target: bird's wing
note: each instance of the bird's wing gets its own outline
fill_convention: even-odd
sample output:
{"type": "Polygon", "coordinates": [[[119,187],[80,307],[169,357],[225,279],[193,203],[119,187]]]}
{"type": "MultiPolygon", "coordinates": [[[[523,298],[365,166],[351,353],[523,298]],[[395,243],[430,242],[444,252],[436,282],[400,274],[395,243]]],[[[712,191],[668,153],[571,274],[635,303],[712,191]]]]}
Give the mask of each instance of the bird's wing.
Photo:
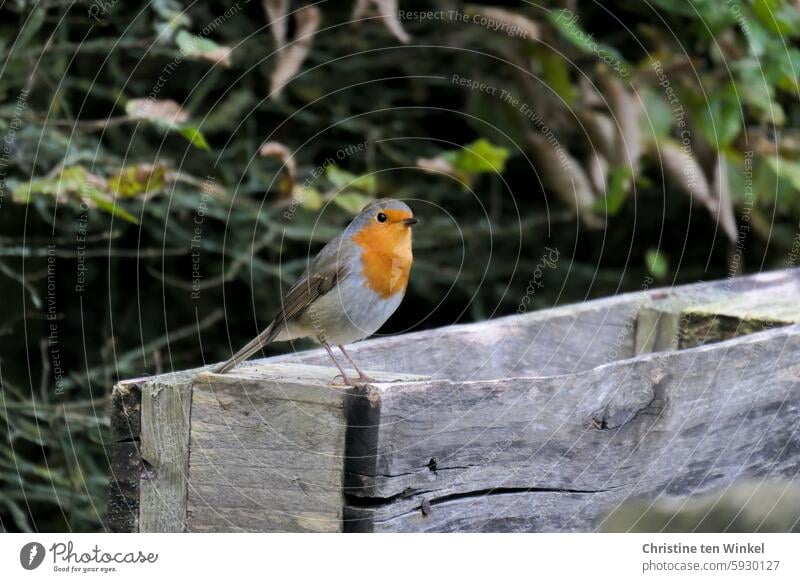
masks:
{"type": "Polygon", "coordinates": [[[346,271],[342,266],[333,265],[332,268],[302,277],[287,293],[281,311],[275,318],[276,322],[290,321],[300,315],[316,300],[327,293],[336,286],[340,279],[345,275],[346,271]]]}
{"type": "Polygon", "coordinates": [[[225,373],[271,342],[280,332],[285,323],[299,316],[316,300],[336,287],[337,283],[348,274],[348,258],[351,251],[347,242],[343,244],[340,236],[332,240],[321,250],[303,274],[288,291],[281,310],[268,327],[246,345],[227,361],[210,369],[216,373],[225,373]]]}
{"type": "Polygon", "coordinates": [[[275,322],[279,323],[292,320],[302,314],[313,302],[333,289],[348,272],[348,261],[344,260],[348,253],[349,249],[346,244],[343,246],[340,235],[325,245],[311,263],[308,268],[287,293],[284,299],[281,311],[275,318],[275,322]]]}

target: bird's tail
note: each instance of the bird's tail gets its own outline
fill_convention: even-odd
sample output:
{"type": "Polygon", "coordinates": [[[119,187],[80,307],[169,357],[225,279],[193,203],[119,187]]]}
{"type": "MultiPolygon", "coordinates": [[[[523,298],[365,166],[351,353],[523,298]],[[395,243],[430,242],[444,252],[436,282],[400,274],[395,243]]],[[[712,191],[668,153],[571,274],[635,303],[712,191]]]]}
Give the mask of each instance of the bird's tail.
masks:
{"type": "Polygon", "coordinates": [[[278,333],[279,327],[274,321],[261,333],[242,348],[233,356],[228,360],[210,369],[210,372],[218,374],[224,374],[239,364],[247,359],[256,352],[273,341],[278,333]]]}

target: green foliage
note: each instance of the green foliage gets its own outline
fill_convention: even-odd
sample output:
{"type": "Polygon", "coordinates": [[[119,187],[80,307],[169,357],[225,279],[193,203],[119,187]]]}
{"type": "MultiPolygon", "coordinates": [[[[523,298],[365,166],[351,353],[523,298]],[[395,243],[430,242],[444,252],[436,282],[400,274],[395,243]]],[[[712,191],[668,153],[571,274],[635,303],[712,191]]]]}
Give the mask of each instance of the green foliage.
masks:
{"type": "Polygon", "coordinates": [[[161,190],[167,186],[166,173],[166,169],[162,166],[150,166],[140,167],[136,166],[126,168],[108,178],[108,187],[115,194],[122,197],[136,197],[151,192],[161,190]]]}
{"type": "Polygon", "coordinates": [[[597,56],[601,51],[618,61],[624,61],[620,52],[612,46],[597,41],[592,33],[587,32],[579,22],[580,16],[567,9],[551,10],[548,15],[550,21],[561,35],[565,39],[578,48],[585,54],[593,55],[597,56]]]}
{"type": "Polygon", "coordinates": [[[68,204],[70,200],[79,200],[88,205],[92,205],[98,208],[133,224],[139,223],[135,217],[121,207],[117,206],[115,198],[105,190],[101,180],[90,174],[83,166],[72,166],[63,168],[57,176],[51,179],[45,178],[22,183],[15,188],[13,194],[13,200],[18,203],[29,204],[35,196],[46,196],[68,204]]]}
{"type": "Polygon", "coordinates": [[[669,263],[667,258],[662,252],[657,249],[648,249],[645,255],[645,260],[649,273],[652,274],[655,279],[660,280],[665,279],[669,271],[669,263]]]}
{"type": "Polygon", "coordinates": [[[800,31],[800,15],[795,7],[781,0],[753,0],[752,5],[753,11],[759,22],[767,31],[783,37],[788,36],[797,36],[800,31]]]}
{"type": "Polygon", "coordinates": [[[326,169],[326,177],[337,190],[347,190],[351,189],[369,193],[375,192],[377,184],[375,175],[367,175],[357,176],[334,165],[329,165],[326,169]]]}
{"type": "Polygon", "coordinates": [[[736,87],[733,83],[729,83],[708,96],[704,104],[698,105],[700,112],[697,122],[700,130],[708,143],[718,150],[724,150],[738,136],[742,128],[742,112],[736,87]]]}
{"type": "Polygon", "coordinates": [[[606,195],[595,202],[594,210],[599,214],[614,216],[620,212],[626,200],[628,192],[626,185],[632,177],[632,169],[628,166],[620,166],[610,171],[610,175],[608,189],[606,195]]]}
{"type": "Polygon", "coordinates": [[[105,512],[107,483],[107,460],[104,455],[104,435],[108,432],[107,420],[102,410],[96,409],[103,403],[77,397],[65,404],[52,402],[46,397],[2,382],[0,386],[0,432],[4,437],[0,449],[0,516],[0,531],[34,531],[38,529],[65,531],[95,530],[105,512]]]}
{"type": "Polygon", "coordinates": [[[509,150],[494,145],[486,139],[482,138],[472,143],[466,145],[461,149],[443,152],[442,157],[449,162],[457,171],[470,176],[474,176],[484,173],[503,173],[509,154],[509,150]]]}

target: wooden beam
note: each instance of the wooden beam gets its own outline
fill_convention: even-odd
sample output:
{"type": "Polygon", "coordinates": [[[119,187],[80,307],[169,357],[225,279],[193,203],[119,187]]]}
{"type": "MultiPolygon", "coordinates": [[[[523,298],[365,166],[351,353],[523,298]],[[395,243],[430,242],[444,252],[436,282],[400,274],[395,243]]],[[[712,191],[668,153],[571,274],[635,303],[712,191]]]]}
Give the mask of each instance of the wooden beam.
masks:
{"type": "MultiPolygon", "coordinates": [[[[248,363],[223,376],[193,370],[118,384],[112,398],[112,479],[107,527],[114,531],[576,531],[604,527],[606,513],[627,499],[684,496],[731,484],[736,478],[790,476],[800,468],[795,409],[800,407],[800,326],[736,325],[733,329],[764,332],[682,351],[686,322],[697,329],[722,317],[793,323],[797,285],[800,269],[669,289],[648,291],[483,322],[361,342],[350,353],[379,381],[356,390],[334,385],[326,354],[319,350],[248,363]]],[[[724,331],[694,332],[694,337],[726,339],[724,331]]]]}
{"type": "Polygon", "coordinates": [[[566,376],[471,382],[438,381],[375,388],[365,401],[372,409],[369,414],[380,419],[379,428],[367,427],[375,440],[373,458],[348,461],[346,531],[590,531],[601,527],[605,515],[619,503],[639,496],[688,495],[748,477],[793,477],[800,469],[800,450],[795,443],[799,420],[790,411],[800,409],[800,327],[789,327],[688,350],[651,354],[566,376]]]}
{"type": "Polygon", "coordinates": [[[108,497],[108,509],[104,523],[107,530],[113,532],[128,533],[138,531],[139,501],[139,484],[142,468],[140,448],[141,414],[141,386],[135,380],[116,384],[112,391],[110,411],[111,434],[110,455],[110,477],[108,497]]]}
{"type": "MultiPolygon", "coordinates": [[[[349,388],[330,384],[337,371],[328,367],[273,364],[246,366],[223,375],[201,374],[195,381],[193,393],[186,527],[188,531],[335,532],[342,530],[343,493],[342,489],[347,425],[345,401],[349,388]]],[[[415,377],[409,375],[369,372],[379,381],[406,381],[415,377]]]]}
{"type": "Polygon", "coordinates": [[[139,532],[180,532],[184,530],[186,507],[190,422],[190,412],[193,374],[182,373],[162,376],[143,383],[141,393],[141,456],[144,467],[141,474],[140,489],[139,532]]]}
{"type": "MultiPolygon", "coordinates": [[[[634,293],[575,305],[569,305],[477,323],[448,326],[443,328],[360,342],[347,349],[362,367],[374,370],[402,370],[409,373],[444,379],[476,380],[535,375],[554,375],[574,373],[634,355],[634,340],[637,314],[646,294],[634,293]]],[[[310,364],[326,364],[327,356],[323,350],[314,350],[275,358],[270,360],[310,364]]]]}
{"type": "Polygon", "coordinates": [[[790,270],[711,282],[656,291],[648,294],[639,311],[635,342],[635,354],[640,354],[688,348],[793,323],[800,323],[800,271],[790,270]]]}
{"type": "Polygon", "coordinates": [[[732,338],[778,327],[800,323],[800,281],[794,280],[784,284],[728,296],[715,301],[683,309],[679,334],[678,348],[681,349],[732,338]]]}

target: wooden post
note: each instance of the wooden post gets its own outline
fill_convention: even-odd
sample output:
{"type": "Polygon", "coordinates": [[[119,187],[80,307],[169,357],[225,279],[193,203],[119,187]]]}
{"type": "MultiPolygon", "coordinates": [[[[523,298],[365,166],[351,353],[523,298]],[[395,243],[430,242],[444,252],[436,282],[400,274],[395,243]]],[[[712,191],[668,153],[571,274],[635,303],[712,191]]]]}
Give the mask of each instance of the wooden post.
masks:
{"type": "Polygon", "coordinates": [[[192,401],[192,375],[182,374],[164,376],[141,384],[141,455],[144,466],[139,487],[140,502],[139,519],[139,530],[145,532],[183,532],[187,500],[186,486],[189,456],[190,412],[192,401]]]}
{"type": "Polygon", "coordinates": [[[679,348],[683,349],[717,341],[721,341],[778,327],[800,323],[800,281],[790,281],[784,284],[733,295],[716,301],[687,308],[682,315],[682,323],[679,333],[679,348]]]}
{"type": "Polygon", "coordinates": [[[358,343],[350,350],[378,381],[354,390],[329,383],[336,373],[321,350],[250,363],[224,376],[198,370],[119,383],[112,398],[112,481],[108,528],[115,531],[585,531],[605,528],[608,512],[631,499],[679,499],[732,485],[736,480],[793,477],[800,469],[800,426],[794,413],[800,406],[800,338],[799,269],[670,289],[648,291],[494,320],[358,343]]]}
{"type": "MultiPolygon", "coordinates": [[[[112,531],[166,532],[183,531],[262,531],[333,532],[342,530],[344,455],[347,426],[344,405],[348,389],[330,384],[337,372],[334,368],[307,365],[251,363],[224,375],[193,371],[122,383],[115,388],[112,409],[117,436],[113,446],[117,452],[112,470],[111,504],[107,526],[112,531]]],[[[370,374],[378,380],[393,381],[423,377],[377,372],[370,374]]]]}
{"type": "Polygon", "coordinates": [[[107,530],[113,532],[127,532],[138,531],[139,499],[139,483],[142,470],[141,452],[139,448],[141,428],[141,387],[134,381],[120,382],[112,391],[110,416],[111,430],[110,461],[111,459],[108,511],[105,522],[107,530]]]}
{"type": "Polygon", "coordinates": [[[370,416],[382,419],[377,430],[371,428],[374,451],[370,466],[363,462],[349,475],[348,503],[345,522],[347,531],[590,531],[601,527],[605,514],[624,500],[661,495],[691,495],[747,477],[793,477],[800,469],[800,449],[797,445],[798,418],[787,411],[800,408],[800,328],[786,328],[689,350],[651,354],[567,376],[469,382],[440,381],[376,388],[369,402],[370,416]]]}
{"type": "Polygon", "coordinates": [[[732,279],[677,288],[651,294],[639,311],[635,343],[635,354],[684,349],[786,325],[800,323],[800,277],[797,270],[761,274],[757,276],[732,279]]]}

